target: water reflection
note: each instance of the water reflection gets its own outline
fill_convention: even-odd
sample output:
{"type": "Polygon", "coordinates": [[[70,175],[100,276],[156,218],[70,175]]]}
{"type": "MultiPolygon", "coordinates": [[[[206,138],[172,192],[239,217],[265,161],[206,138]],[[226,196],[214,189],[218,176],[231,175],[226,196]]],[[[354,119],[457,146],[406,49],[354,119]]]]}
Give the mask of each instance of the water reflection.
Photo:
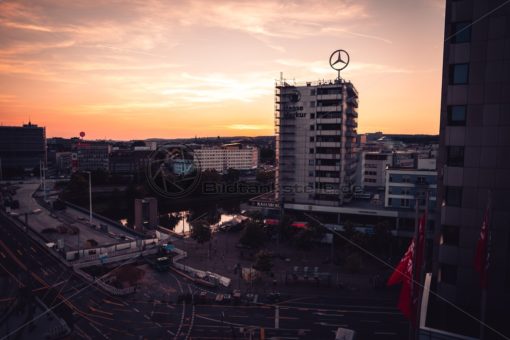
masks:
{"type": "MultiPolygon", "coordinates": [[[[199,219],[204,219],[208,221],[213,231],[217,230],[220,226],[235,219],[239,214],[220,212],[215,210],[201,214],[197,214],[189,210],[182,210],[160,215],[159,224],[161,227],[172,230],[176,233],[186,235],[190,233],[190,222],[199,219]]],[[[121,224],[128,228],[129,222],[127,218],[124,218],[119,220],[121,224]]]]}

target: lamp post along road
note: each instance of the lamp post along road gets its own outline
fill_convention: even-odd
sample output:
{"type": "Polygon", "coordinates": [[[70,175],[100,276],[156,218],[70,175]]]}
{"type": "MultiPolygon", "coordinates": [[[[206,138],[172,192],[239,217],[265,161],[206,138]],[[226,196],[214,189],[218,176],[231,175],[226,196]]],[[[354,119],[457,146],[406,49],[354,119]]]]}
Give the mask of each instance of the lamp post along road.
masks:
{"type": "Polygon", "coordinates": [[[87,173],[89,178],[89,223],[92,227],[92,197],[91,180],[91,173],[90,171],[86,171],[83,173],[87,173]]]}

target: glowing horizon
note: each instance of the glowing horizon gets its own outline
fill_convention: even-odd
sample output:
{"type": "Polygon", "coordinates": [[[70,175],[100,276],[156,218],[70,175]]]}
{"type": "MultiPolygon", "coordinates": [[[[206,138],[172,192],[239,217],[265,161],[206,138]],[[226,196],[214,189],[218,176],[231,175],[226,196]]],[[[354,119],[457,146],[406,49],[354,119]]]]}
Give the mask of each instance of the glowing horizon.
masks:
{"type": "Polygon", "coordinates": [[[335,78],[336,74],[328,65],[330,52],[338,48],[346,49],[351,55],[350,65],[342,73],[343,78],[352,81],[360,93],[359,132],[412,133],[437,134],[439,129],[439,114],[444,16],[444,4],[441,0],[395,1],[382,3],[376,0],[350,1],[215,1],[213,5],[205,0],[180,1],[170,4],[163,1],[126,1],[121,3],[73,1],[0,1],[0,124],[19,125],[28,121],[46,127],[47,136],[73,137],[83,130],[89,139],[116,139],[175,138],[217,136],[254,136],[274,134],[274,82],[283,71],[285,77],[301,82],[335,78]]]}

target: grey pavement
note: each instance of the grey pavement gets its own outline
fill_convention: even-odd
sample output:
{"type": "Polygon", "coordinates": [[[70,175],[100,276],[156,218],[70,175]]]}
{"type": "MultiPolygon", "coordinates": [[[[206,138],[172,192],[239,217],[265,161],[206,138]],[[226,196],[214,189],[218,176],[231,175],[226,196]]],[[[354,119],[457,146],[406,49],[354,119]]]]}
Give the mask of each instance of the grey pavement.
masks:
{"type": "MultiPolygon", "coordinates": [[[[100,245],[106,245],[118,243],[118,239],[107,233],[96,230],[89,226],[89,215],[74,209],[68,208],[64,211],[58,211],[50,212],[38,203],[36,199],[32,196],[35,191],[37,196],[42,196],[42,192],[36,192],[40,183],[32,183],[16,184],[18,188],[14,198],[18,200],[20,204],[20,208],[14,211],[19,214],[18,219],[25,221],[25,213],[29,213],[27,220],[30,227],[40,233],[48,241],[55,242],[59,239],[63,239],[65,244],[68,249],[84,248],[86,240],[95,240],[100,245]],[[54,228],[62,224],[76,226],[80,231],[77,235],[54,233],[41,233],[43,229],[54,228]],[[33,211],[38,211],[35,215],[33,211]]],[[[107,229],[117,235],[133,236],[128,233],[123,232],[120,228],[109,224],[107,229]]],[[[93,218],[92,223],[97,225],[106,223],[93,218]]],[[[51,188],[52,183],[48,181],[47,185],[51,188]]]]}

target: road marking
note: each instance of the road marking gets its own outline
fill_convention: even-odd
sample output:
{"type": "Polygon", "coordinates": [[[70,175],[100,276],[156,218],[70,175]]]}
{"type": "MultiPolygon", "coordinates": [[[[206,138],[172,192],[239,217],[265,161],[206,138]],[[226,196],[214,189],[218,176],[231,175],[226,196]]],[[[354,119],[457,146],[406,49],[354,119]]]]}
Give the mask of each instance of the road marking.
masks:
{"type": "Polygon", "coordinates": [[[0,252],[0,254],[5,260],[6,257],[4,253],[2,252],[0,252]]]}
{"type": "Polygon", "coordinates": [[[332,324],[324,322],[316,322],[314,323],[322,326],[331,327],[342,327],[346,328],[349,326],[346,324],[332,324]]]}
{"type": "Polygon", "coordinates": [[[379,323],[382,321],[376,320],[360,320],[361,322],[372,323],[379,323]]]}
{"type": "Polygon", "coordinates": [[[137,308],[133,308],[134,311],[138,313],[140,312],[137,308]]]}
{"type": "Polygon", "coordinates": [[[95,308],[91,306],[88,306],[89,310],[93,312],[101,313],[106,315],[113,316],[113,313],[108,312],[100,310],[100,309],[95,308]]]}
{"type": "Polygon", "coordinates": [[[23,256],[23,254],[20,249],[16,249],[17,253],[21,256],[23,256]]]}
{"type": "Polygon", "coordinates": [[[171,332],[173,331],[167,330],[167,334],[168,333],[171,335],[175,335],[175,333],[171,332]]]}
{"type": "Polygon", "coordinates": [[[160,323],[156,322],[155,324],[159,327],[162,327],[160,323]]]}
{"type": "Polygon", "coordinates": [[[103,299],[104,302],[110,304],[122,307],[126,305],[123,304],[114,302],[107,299],[103,299]]]}
{"type": "Polygon", "coordinates": [[[89,325],[94,329],[101,335],[106,339],[109,339],[109,337],[101,332],[93,323],[89,322],[89,325]]]}
{"type": "Polygon", "coordinates": [[[275,307],[275,327],[273,328],[278,329],[279,327],[279,307],[277,304],[275,307]]]}
{"type": "Polygon", "coordinates": [[[321,316],[332,317],[342,317],[345,315],[343,314],[331,314],[320,312],[314,312],[313,314],[321,316]]]}
{"type": "Polygon", "coordinates": [[[34,253],[38,253],[37,252],[33,247],[34,246],[30,246],[30,248],[34,253]]]}
{"type": "Polygon", "coordinates": [[[397,333],[393,332],[386,332],[380,331],[382,332],[374,332],[374,335],[397,335],[397,333]]]}
{"type": "Polygon", "coordinates": [[[144,314],[144,318],[148,320],[150,320],[150,317],[148,315],[144,314]]]}

